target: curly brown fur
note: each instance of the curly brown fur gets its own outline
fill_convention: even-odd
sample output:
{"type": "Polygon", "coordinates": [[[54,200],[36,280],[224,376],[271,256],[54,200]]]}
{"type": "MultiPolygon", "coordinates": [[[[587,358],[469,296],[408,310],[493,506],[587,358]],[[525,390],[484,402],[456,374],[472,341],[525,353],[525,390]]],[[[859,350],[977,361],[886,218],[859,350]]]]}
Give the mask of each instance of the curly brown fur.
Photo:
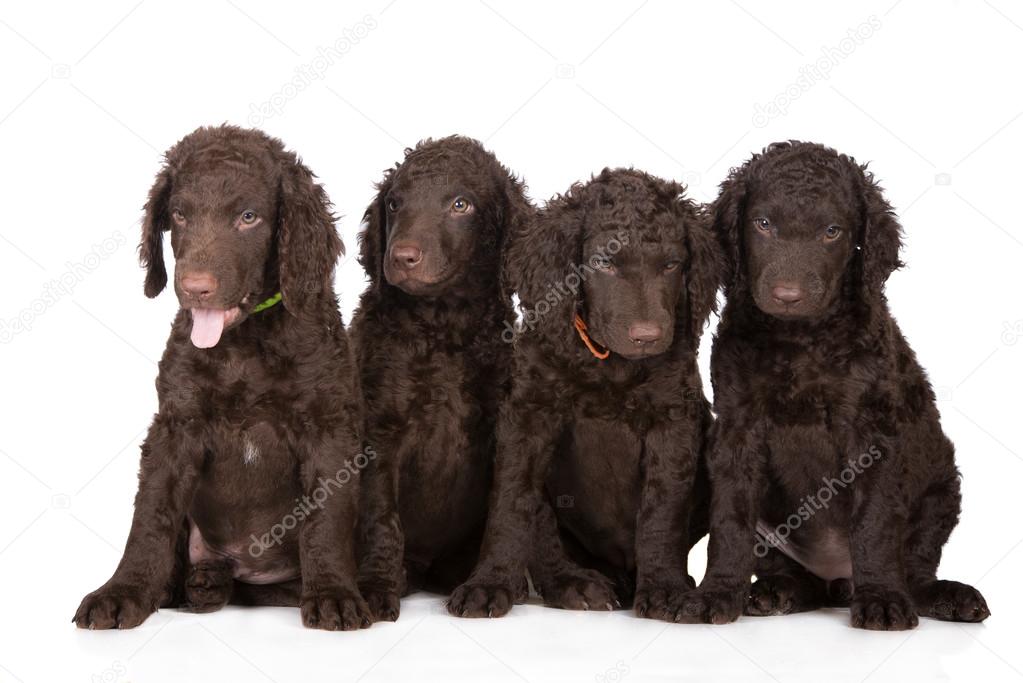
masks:
{"type": "Polygon", "coordinates": [[[224,126],[197,130],[172,147],[150,193],[142,228],[141,261],[147,269],[145,293],[152,298],[164,288],[167,278],[162,256],[162,233],[170,229],[176,264],[174,283],[181,307],[162,358],[157,383],[159,409],[144,443],[134,517],[122,560],[109,582],[84,598],[73,620],[82,628],[132,628],[160,606],[185,606],[200,612],[217,609],[229,601],[300,605],[304,624],[329,630],[368,627],[370,614],[356,586],[354,543],[358,481],[349,462],[361,454],[361,407],[356,370],[331,283],[334,265],[341,250],[327,198],[309,170],[277,140],[256,131],[224,126]],[[256,313],[252,308],[280,290],[284,303],[256,313]]]}
{"type": "Polygon", "coordinates": [[[579,609],[607,609],[631,601],[639,615],[662,618],[670,614],[669,600],[693,586],[687,570],[688,549],[704,534],[706,522],[701,452],[711,418],[696,363],[699,336],[714,305],[720,274],[718,247],[696,206],[684,196],[684,187],[632,170],[607,170],[550,201],[536,219],[511,239],[506,262],[507,282],[517,290],[526,313],[515,346],[511,396],[501,407],[494,488],[481,558],[470,579],[453,593],[447,608],[457,616],[500,616],[522,597],[525,565],[548,605],[579,609]],[[592,338],[612,351],[606,360],[595,359],[572,327],[577,313],[588,322],[592,338]]]}
{"type": "Polygon", "coordinates": [[[708,571],[700,588],[683,597],[678,620],[722,623],[737,619],[749,594],[747,613],[757,615],[801,611],[829,604],[850,604],[852,626],[893,631],[915,627],[919,615],[962,621],[982,621],[990,613],[979,591],[963,584],[935,579],[941,551],[960,514],[960,485],[952,444],[942,432],[930,382],[888,310],[883,284],[898,265],[901,227],[872,174],[853,159],[815,143],[775,143],[729,175],[713,208],[714,226],[731,261],[726,304],[714,344],[711,366],[717,416],[708,463],[713,494],[708,571]],[[752,542],[756,530],[767,536],[752,542]]]}
{"type": "Polygon", "coordinates": [[[507,232],[520,229],[533,213],[524,185],[475,140],[456,136],[425,141],[407,151],[403,162],[386,172],[366,213],[359,257],[371,280],[352,323],[367,408],[366,438],[381,455],[367,472],[359,582],[377,618],[392,620],[398,617],[400,594],[421,587],[446,592],[465,579],[476,559],[484,522],[494,451],[493,434],[498,405],[507,388],[511,347],[500,339],[502,331],[513,318],[510,294],[500,285],[501,252],[507,232]]]}

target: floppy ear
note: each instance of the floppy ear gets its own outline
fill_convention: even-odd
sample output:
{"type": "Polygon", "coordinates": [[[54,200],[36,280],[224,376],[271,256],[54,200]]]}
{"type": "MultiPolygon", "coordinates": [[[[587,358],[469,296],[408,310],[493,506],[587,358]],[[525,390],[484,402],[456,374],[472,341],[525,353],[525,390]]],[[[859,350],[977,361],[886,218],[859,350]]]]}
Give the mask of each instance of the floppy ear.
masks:
{"type": "MultiPolygon", "coordinates": [[[[497,235],[497,253],[506,253],[505,248],[515,236],[523,235],[536,213],[536,209],[526,198],[524,182],[502,168],[506,172],[503,182],[502,203],[498,210],[499,229],[497,235]]],[[[508,301],[515,291],[516,285],[509,276],[507,258],[501,264],[499,279],[502,299],[508,301]]]]}
{"type": "Polygon", "coordinates": [[[386,208],[384,204],[393,182],[394,169],[388,169],[385,173],[383,180],[376,185],[377,193],[365,212],[363,218],[364,227],[358,236],[359,248],[358,260],[369,277],[370,281],[370,290],[379,293],[383,287],[383,259],[386,246],[386,208]]]}
{"type": "Polygon", "coordinates": [[[865,295],[880,295],[886,281],[893,271],[905,265],[899,259],[901,244],[902,229],[892,207],[884,197],[882,189],[865,165],[859,165],[859,170],[863,211],[861,231],[857,241],[861,266],[861,284],[865,295]]]}
{"type": "Polygon", "coordinates": [[[278,248],[281,290],[285,307],[296,316],[310,309],[313,303],[324,295],[333,297],[333,272],[338,257],[344,253],[344,247],[336,231],[330,201],[310,170],[302,164],[294,154],[286,153],[283,157],[279,194],[278,248]]]}
{"type": "Polygon", "coordinates": [[[720,247],[720,255],[723,260],[721,277],[727,294],[733,287],[738,288],[745,279],[745,272],[743,268],[742,243],[742,223],[747,191],[746,166],[732,170],[721,185],[719,195],[710,207],[711,230],[720,247]]]}
{"type": "Polygon", "coordinates": [[[505,289],[518,293],[523,313],[523,334],[532,334],[534,330],[550,330],[555,337],[570,333],[577,304],[581,297],[582,280],[593,272],[589,264],[581,264],[584,208],[578,198],[571,195],[573,191],[579,192],[578,186],[566,194],[556,197],[510,232],[502,272],[505,289]]]}
{"type": "Polygon", "coordinates": [[[688,255],[685,276],[689,322],[689,338],[697,342],[711,312],[716,310],[717,291],[720,286],[725,268],[721,247],[709,225],[710,217],[690,200],[683,198],[685,222],[686,248],[688,255]]]}
{"type": "Polygon", "coordinates": [[[166,165],[158,174],[154,183],[150,190],[144,211],[139,248],[139,257],[141,265],[147,270],[144,288],[145,295],[150,298],[156,297],[164,288],[167,282],[167,274],[163,256],[163,232],[168,229],[168,204],[172,187],[171,170],[166,165]]]}

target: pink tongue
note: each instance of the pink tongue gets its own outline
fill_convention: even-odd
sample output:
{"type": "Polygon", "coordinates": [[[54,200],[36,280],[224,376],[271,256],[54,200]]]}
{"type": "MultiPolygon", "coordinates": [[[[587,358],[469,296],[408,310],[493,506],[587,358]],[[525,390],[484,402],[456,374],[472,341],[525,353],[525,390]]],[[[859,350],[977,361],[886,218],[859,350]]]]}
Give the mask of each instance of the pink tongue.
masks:
{"type": "Polygon", "coordinates": [[[191,340],[194,346],[200,348],[211,348],[217,344],[223,331],[227,314],[227,310],[209,309],[192,309],[193,323],[191,333],[191,340]]]}

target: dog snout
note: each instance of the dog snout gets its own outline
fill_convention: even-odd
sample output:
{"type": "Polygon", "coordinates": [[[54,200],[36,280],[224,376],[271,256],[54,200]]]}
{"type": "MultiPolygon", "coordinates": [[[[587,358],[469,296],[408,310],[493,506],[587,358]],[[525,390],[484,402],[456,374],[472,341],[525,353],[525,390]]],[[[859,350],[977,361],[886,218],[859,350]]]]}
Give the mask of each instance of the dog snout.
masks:
{"type": "Polygon", "coordinates": [[[188,272],[182,276],[180,281],[181,287],[187,296],[197,301],[205,301],[209,299],[217,292],[219,282],[211,273],[205,272],[188,272]]]}
{"type": "Polygon", "coordinates": [[[656,323],[648,321],[638,321],[629,326],[629,336],[632,342],[637,345],[650,344],[654,343],[662,339],[664,332],[662,326],[656,323]]]}
{"type": "Polygon", "coordinates": [[[421,247],[415,244],[409,243],[401,243],[392,245],[390,252],[391,261],[394,266],[405,270],[413,270],[422,263],[423,257],[423,251],[421,247]]]}
{"type": "Polygon", "coordinates": [[[772,298],[785,305],[794,305],[803,299],[805,295],[803,289],[799,283],[788,281],[775,282],[771,289],[772,298]]]}

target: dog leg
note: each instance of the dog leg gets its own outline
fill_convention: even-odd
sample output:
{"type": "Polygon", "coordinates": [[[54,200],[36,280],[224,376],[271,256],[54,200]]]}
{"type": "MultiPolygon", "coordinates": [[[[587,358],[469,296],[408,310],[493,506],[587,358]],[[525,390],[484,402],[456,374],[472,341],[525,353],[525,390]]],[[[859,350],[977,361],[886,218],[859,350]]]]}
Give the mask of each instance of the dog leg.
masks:
{"type": "Polygon", "coordinates": [[[536,514],[543,501],[541,490],[547,474],[557,438],[564,426],[564,416],[552,413],[548,408],[537,410],[534,397],[520,387],[514,387],[496,426],[498,443],[489,512],[479,561],[471,576],[451,594],[447,607],[452,615],[464,617],[496,617],[505,615],[516,602],[524,601],[528,596],[525,572],[532,549],[531,535],[536,514]]]}
{"type": "MultiPolygon", "coordinates": [[[[673,621],[681,606],[683,596],[696,587],[688,572],[688,551],[691,546],[689,536],[694,498],[694,486],[705,437],[702,425],[691,421],[675,420],[650,430],[645,439],[642,467],[643,477],[636,529],[636,551],[637,585],[633,608],[638,616],[673,621]]],[[[665,407],[664,413],[682,409],[665,407]]]]}
{"type": "Polygon", "coordinates": [[[919,615],[947,621],[980,622],[990,616],[990,611],[982,594],[971,586],[955,581],[937,580],[936,573],[942,550],[958,520],[961,497],[958,476],[931,487],[921,498],[911,522],[911,531],[906,547],[906,560],[909,586],[919,615]]]}
{"type": "Polygon", "coordinates": [[[548,501],[544,501],[539,507],[535,520],[533,553],[529,568],[535,587],[548,607],[577,610],[611,610],[621,606],[611,581],[599,571],[582,567],[571,559],[562,543],[555,515],[548,501]]]}
{"type": "Polygon", "coordinates": [[[132,628],[140,624],[161,605],[173,600],[176,587],[174,573],[187,506],[192,497],[204,446],[190,434],[177,430],[171,422],[159,414],[151,426],[142,448],[142,462],[132,524],[122,559],[114,573],[107,583],[83,599],[73,619],[78,627],[91,629],[132,628]]]}
{"type": "Polygon", "coordinates": [[[360,537],[359,588],[369,607],[375,621],[396,621],[400,612],[400,598],[403,592],[403,582],[404,537],[397,505],[397,463],[378,458],[363,474],[362,512],[360,537]]]}

